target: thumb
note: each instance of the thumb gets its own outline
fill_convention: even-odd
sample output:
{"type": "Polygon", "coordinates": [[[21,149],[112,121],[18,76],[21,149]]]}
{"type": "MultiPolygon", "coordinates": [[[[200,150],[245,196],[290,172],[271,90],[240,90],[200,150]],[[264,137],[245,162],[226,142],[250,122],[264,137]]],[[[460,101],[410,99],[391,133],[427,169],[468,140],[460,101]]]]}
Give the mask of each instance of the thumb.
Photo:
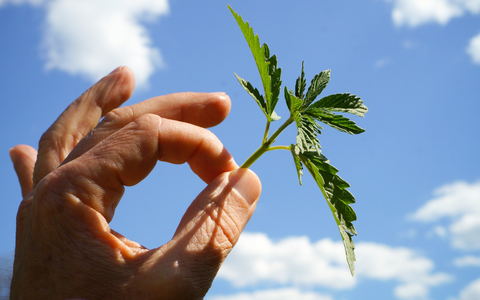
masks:
{"type": "Polygon", "coordinates": [[[176,265],[184,276],[175,279],[175,283],[184,286],[192,286],[198,289],[184,298],[194,299],[193,295],[204,297],[223,262],[238,240],[242,231],[252,215],[254,211],[261,192],[261,184],[259,178],[250,169],[238,169],[233,171],[223,173],[214,179],[198,196],[186,211],[172,240],[159,249],[168,256],[163,258],[173,263],[168,265],[176,265]]]}
{"type": "Polygon", "coordinates": [[[233,247],[242,231],[252,215],[261,192],[261,184],[259,179],[255,173],[248,169],[238,169],[233,171],[224,173],[220,175],[209,184],[198,196],[192,203],[184,215],[175,233],[174,239],[183,239],[187,236],[194,236],[195,243],[208,237],[211,242],[223,244],[225,238],[229,240],[233,247]],[[211,235],[219,230],[223,232],[224,237],[211,235]],[[206,235],[200,239],[199,239],[202,235],[206,235]],[[211,239],[217,239],[213,241],[211,239]]]}
{"type": "Polygon", "coordinates": [[[18,145],[9,150],[10,156],[12,161],[21,187],[22,195],[24,197],[31,192],[32,188],[33,178],[33,172],[37,156],[37,151],[33,148],[29,146],[25,145],[18,145]]]}

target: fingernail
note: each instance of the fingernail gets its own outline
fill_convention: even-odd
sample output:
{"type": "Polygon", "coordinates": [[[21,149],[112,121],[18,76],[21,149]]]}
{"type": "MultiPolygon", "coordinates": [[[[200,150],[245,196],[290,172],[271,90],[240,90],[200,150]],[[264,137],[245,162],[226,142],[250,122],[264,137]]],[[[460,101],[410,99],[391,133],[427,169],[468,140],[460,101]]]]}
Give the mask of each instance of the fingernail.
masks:
{"type": "Polygon", "coordinates": [[[110,71],[109,75],[120,71],[123,67],[124,66],[120,66],[118,67],[111,72],[110,71]]]}
{"type": "Polygon", "coordinates": [[[232,187],[241,195],[250,206],[254,204],[258,199],[260,195],[261,190],[261,186],[259,184],[259,180],[255,173],[248,169],[241,168],[231,172],[229,175],[229,182],[232,187]]]}

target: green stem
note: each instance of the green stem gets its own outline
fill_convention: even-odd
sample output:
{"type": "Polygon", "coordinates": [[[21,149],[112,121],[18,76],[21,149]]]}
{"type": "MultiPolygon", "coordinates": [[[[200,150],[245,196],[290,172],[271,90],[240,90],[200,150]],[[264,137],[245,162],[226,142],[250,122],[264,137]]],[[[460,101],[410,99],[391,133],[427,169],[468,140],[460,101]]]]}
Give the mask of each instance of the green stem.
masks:
{"type": "Polygon", "coordinates": [[[269,131],[270,125],[271,122],[269,121],[267,121],[265,130],[264,135],[262,142],[262,143],[266,143],[267,141],[269,131]]]}
{"type": "Polygon", "coordinates": [[[260,157],[266,152],[271,150],[280,149],[285,149],[286,146],[280,146],[270,147],[276,139],[280,133],[294,121],[293,117],[291,117],[284,122],[264,143],[239,167],[242,168],[248,168],[260,157]]]}
{"type": "Polygon", "coordinates": [[[284,150],[291,151],[291,150],[290,146],[272,146],[271,148],[270,146],[268,150],[267,148],[267,151],[278,150],[284,150]]]}

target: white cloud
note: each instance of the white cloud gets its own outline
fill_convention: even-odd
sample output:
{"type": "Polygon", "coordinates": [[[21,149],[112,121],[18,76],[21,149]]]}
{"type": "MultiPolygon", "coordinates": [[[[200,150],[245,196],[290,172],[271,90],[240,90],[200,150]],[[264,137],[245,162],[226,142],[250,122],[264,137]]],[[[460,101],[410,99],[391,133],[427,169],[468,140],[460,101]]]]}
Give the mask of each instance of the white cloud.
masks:
{"type": "Polygon", "coordinates": [[[428,287],[423,284],[419,283],[410,282],[410,283],[399,286],[395,288],[394,293],[397,298],[402,299],[428,299],[428,287]]]}
{"type": "Polygon", "coordinates": [[[345,289],[352,288],[357,280],[351,276],[347,266],[342,242],[334,242],[329,239],[324,239],[312,244],[307,237],[291,237],[283,239],[275,243],[263,233],[243,233],[239,241],[218,273],[218,277],[226,279],[236,286],[241,287],[249,285],[255,285],[262,282],[268,282],[282,284],[291,284],[312,286],[313,285],[325,286],[337,289],[345,289]]]}
{"type": "Polygon", "coordinates": [[[471,39],[467,48],[467,52],[471,57],[473,62],[477,64],[480,64],[480,34],[471,39]]]}
{"type": "Polygon", "coordinates": [[[394,248],[376,243],[359,242],[356,248],[357,264],[356,268],[358,276],[379,280],[394,280],[399,284],[394,291],[395,296],[400,299],[426,299],[430,288],[451,281],[452,278],[448,275],[443,273],[432,273],[435,264],[430,260],[407,248],[394,248]]]}
{"type": "Polygon", "coordinates": [[[46,16],[42,46],[46,62],[45,66],[47,70],[57,69],[73,75],[79,75],[95,81],[106,75],[112,70],[121,65],[125,65],[131,68],[136,78],[137,86],[146,86],[149,78],[157,68],[163,65],[159,49],[154,47],[147,31],[142,22],[154,22],[158,17],[169,13],[168,0],[138,0],[134,1],[122,0],[9,0],[13,4],[42,4],[46,11],[46,16]]]}
{"type": "Polygon", "coordinates": [[[463,10],[456,2],[449,0],[394,0],[394,8],[392,12],[392,17],[396,26],[406,26],[415,27],[426,23],[437,22],[443,25],[449,22],[451,18],[463,15],[463,10]]]}
{"type": "Polygon", "coordinates": [[[460,5],[464,7],[464,8],[472,13],[476,14],[480,12],[480,1],[478,0],[456,0],[459,4],[460,5]]]}
{"type": "Polygon", "coordinates": [[[255,291],[251,293],[240,293],[232,295],[224,296],[219,296],[207,297],[207,300],[293,300],[291,299],[300,300],[332,300],[334,299],[330,296],[308,291],[306,292],[300,290],[296,288],[279,288],[281,289],[263,290],[259,291],[255,291]]]}
{"type": "Polygon", "coordinates": [[[104,76],[119,65],[128,65],[133,71],[139,86],[144,86],[156,68],[163,63],[158,49],[154,48],[146,30],[139,22],[152,20],[161,15],[167,14],[169,9],[167,0],[144,0],[140,1],[96,0],[54,0],[48,4],[44,44],[47,60],[46,69],[58,69],[71,74],[79,74],[87,77],[95,81],[104,76]]]}
{"type": "Polygon", "coordinates": [[[450,236],[452,247],[460,249],[471,250],[480,249],[480,181],[472,184],[463,182],[459,182],[443,186],[433,193],[437,196],[428,202],[417,210],[411,217],[413,220],[431,223],[436,222],[443,218],[451,222],[444,236],[450,236]]]}
{"type": "Polygon", "coordinates": [[[423,299],[427,296],[430,288],[451,280],[450,276],[442,273],[433,273],[434,265],[432,261],[407,248],[394,248],[376,243],[358,242],[356,249],[356,276],[352,279],[347,266],[342,242],[334,242],[329,239],[323,239],[313,243],[306,237],[290,237],[274,242],[262,233],[251,233],[245,232],[218,273],[218,277],[228,280],[235,287],[255,286],[261,283],[303,286],[321,286],[336,289],[350,289],[356,286],[358,278],[385,281],[394,281],[398,284],[394,291],[397,298],[410,300],[423,299]]]}
{"type": "Polygon", "coordinates": [[[460,292],[458,300],[476,300],[480,299],[480,278],[478,278],[467,286],[460,292]]]}
{"type": "Polygon", "coordinates": [[[415,27],[429,23],[438,23],[445,26],[452,18],[463,16],[466,12],[476,14],[480,12],[480,0],[420,0],[386,0],[390,2],[394,1],[394,7],[392,13],[392,18],[396,26],[404,26],[415,27]]]}
{"type": "MultiPolygon", "coordinates": [[[[422,25],[430,23],[437,23],[445,26],[451,19],[463,16],[467,13],[476,14],[480,13],[480,0],[385,0],[388,2],[393,2],[392,18],[395,25],[399,27],[406,26],[413,28],[422,25]]],[[[471,39],[469,45],[466,50],[471,57],[474,63],[480,64],[480,35],[478,35],[471,39]]]]}
{"type": "Polygon", "coordinates": [[[475,266],[480,267],[480,257],[475,256],[471,255],[468,255],[463,257],[457,258],[454,261],[454,265],[458,267],[460,267],[475,266]]]}

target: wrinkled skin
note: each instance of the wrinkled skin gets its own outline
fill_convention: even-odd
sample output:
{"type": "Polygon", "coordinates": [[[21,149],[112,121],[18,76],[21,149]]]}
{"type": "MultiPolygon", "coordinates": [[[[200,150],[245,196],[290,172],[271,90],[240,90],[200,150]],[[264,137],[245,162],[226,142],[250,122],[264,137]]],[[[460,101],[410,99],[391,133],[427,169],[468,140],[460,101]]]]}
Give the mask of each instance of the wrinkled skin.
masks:
{"type": "MultiPolygon", "coordinates": [[[[69,106],[40,139],[38,152],[30,146],[19,145],[11,149],[10,154],[21,185],[23,199],[18,210],[15,259],[11,290],[11,299],[203,299],[222,263],[235,244],[254,210],[261,191],[260,181],[254,172],[239,168],[222,144],[206,127],[217,125],[229,114],[230,100],[224,93],[183,93],[156,97],[131,106],[118,107],[132,95],[135,77],[127,67],[120,67],[93,86],[69,106]],[[109,225],[126,186],[136,185],[147,176],[158,160],[176,164],[187,162],[193,171],[208,185],[192,203],[183,217],[171,241],[158,248],[150,250],[112,230],[109,225]]],[[[142,205],[142,199],[138,199],[138,205],[142,205]]]]}

